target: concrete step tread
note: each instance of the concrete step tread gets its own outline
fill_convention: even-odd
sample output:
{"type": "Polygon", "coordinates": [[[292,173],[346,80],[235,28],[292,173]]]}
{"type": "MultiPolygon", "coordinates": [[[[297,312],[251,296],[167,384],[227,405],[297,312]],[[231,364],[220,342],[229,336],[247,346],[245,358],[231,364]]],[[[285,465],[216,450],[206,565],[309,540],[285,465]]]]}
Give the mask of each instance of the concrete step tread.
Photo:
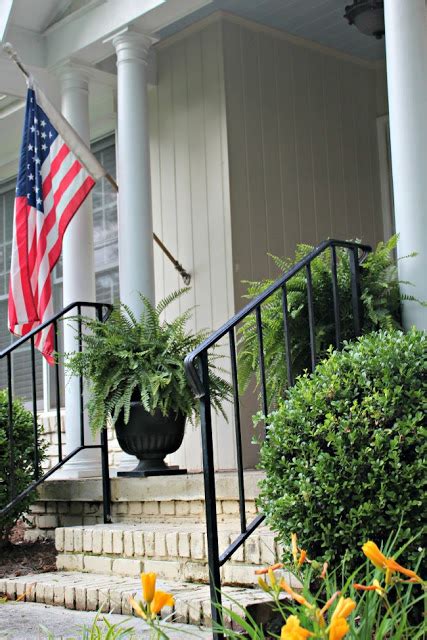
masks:
{"type": "MultiPolygon", "coordinates": [[[[85,611],[104,611],[129,615],[133,613],[128,599],[132,595],[141,599],[141,581],[135,578],[77,572],[54,572],[56,573],[32,574],[23,576],[0,579],[0,593],[6,594],[9,600],[14,600],[21,596],[25,601],[60,606],[70,609],[85,611]]],[[[172,593],[175,598],[174,611],[165,609],[162,616],[173,614],[173,621],[198,625],[209,624],[211,619],[209,586],[203,584],[169,581],[158,579],[157,588],[172,593]]],[[[271,598],[260,589],[237,587],[222,587],[223,603],[230,608],[238,608],[236,602],[245,607],[250,606],[269,605],[271,598]]]]}
{"type": "MultiPolygon", "coordinates": [[[[206,523],[197,519],[176,520],[172,518],[169,520],[163,516],[161,521],[147,520],[144,522],[122,522],[105,524],[85,525],[75,525],[67,527],[59,527],[55,530],[61,529],[65,531],[75,530],[98,531],[120,531],[124,532],[131,531],[156,532],[168,532],[175,531],[193,533],[197,532],[206,533],[206,523]]],[[[218,522],[218,530],[222,532],[238,535],[240,534],[240,521],[218,522]]],[[[274,535],[268,527],[260,525],[252,535],[274,535]]]]}
{"type": "MultiPolygon", "coordinates": [[[[145,478],[133,478],[111,477],[111,489],[113,502],[133,501],[196,500],[204,500],[204,481],[202,473],[187,473],[189,474],[173,476],[172,482],[170,476],[157,476],[145,478]]],[[[101,478],[76,479],[72,480],[56,479],[54,474],[49,480],[41,485],[39,489],[39,500],[77,501],[84,500],[102,502],[102,483],[101,478]]],[[[239,494],[237,472],[219,472],[215,474],[217,500],[237,500],[239,494]]],[[[245,492],[246,500],[254,500],[259,494],[258,484],[265,474],[258,470],[245,470],[245,492]]]]}

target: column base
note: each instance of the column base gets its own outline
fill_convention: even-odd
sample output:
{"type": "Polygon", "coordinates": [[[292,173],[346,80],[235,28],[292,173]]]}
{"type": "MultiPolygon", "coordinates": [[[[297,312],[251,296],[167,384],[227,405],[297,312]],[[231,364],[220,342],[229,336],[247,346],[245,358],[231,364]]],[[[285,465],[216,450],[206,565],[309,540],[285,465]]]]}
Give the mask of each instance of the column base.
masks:
{"type": "Polygon", "coordinates": [[[69,479],[67,480],[94,478],[102,478],[102,470],[100,458],[100,449],[97,456],[93,456],[93,450],[87,450],[79,453],[73,458],[67,462],[48,479],[56,480],[69,479]]]}

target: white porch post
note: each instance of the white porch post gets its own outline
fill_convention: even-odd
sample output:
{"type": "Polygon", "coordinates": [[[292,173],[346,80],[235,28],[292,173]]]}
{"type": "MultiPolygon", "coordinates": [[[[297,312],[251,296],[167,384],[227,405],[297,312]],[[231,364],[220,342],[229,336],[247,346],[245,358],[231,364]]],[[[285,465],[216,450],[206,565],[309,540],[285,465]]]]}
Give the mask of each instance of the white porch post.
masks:
{"type": "MultiPolygon", "coordinates": [[[[117,171],[119,188],[118,197],[118,231],[120,299],[129,306],[138,317],[144,308],[138,292],[143,293],[151,302],[155,303],[152,211],[149,142],[147,85],[148,79],[148,55],[153,39],[148,36],[132,32],[125,32],[114,37],[112,41],[117,53],[117,109],[118,113],[117,134],[117,171]]],[[[135,457],[122,453],[120,467],[123,472],[134,468],[138,462],[135,457]]]]}
{"type": "MultiPolygon", "coordinates": [[[[399,234],[398,255],[403,256],[416,250],[418,256],[399,262],[399,279],[412,282],[414,286],[402,285],[402,291],[427,301],[427,90],[427,29],[425,0],[385,0],[384,6],[391,148],[396,229],[399,234]]],[[[427,330],[427,309],[415,303],[404,302],[404,323],[406,327],[413,325],[427,330]]]]}
{"type": "MultiPolygon", "coordinates": [[[[64,306],[77,301],[96,301],[94,262],[93,229],[92,199],[90,194],[70,223],[65,234],[63,244],[63,302],[64,306]]],[[[88,77],[84,70],[70,65],[60,71],[62,107],[62,113],[86,143],[90,144],[88,92],[89,86],[88,77]]],[[[80,409],[79,378],[70,376],[65,372],[65,402],[66,448],[69,453],[80,445],[80,409]]],[[[100,475],[100,454],[98,450],[87,449],[81,452],[67,463],[61,472],[61,476],[69,478],[91,477],[100,475]]],[[[76,332],[70,322],[64,321],[64,351],[69,352],[77,349],[76,332]]],[[[85,416],[85,444],[95,444],[90,432],[87,416],[85,416]]],[[[89,314],[89,309],[82,312],[89,314]]]]}
{"type": "Polygon", "coordinates": [[[147,76],[148,53],[153,40],[148,36],[132,32],[127,32],[114,37],[113,42],[117,55],[118,95],[118,182],[119,186],[118,203],[119,276],[121,301],[127,304],[138,315],[143,308],[138,292],[142,293],[154,303],[153,227],[152,223],[148,115],[147,76]]]}

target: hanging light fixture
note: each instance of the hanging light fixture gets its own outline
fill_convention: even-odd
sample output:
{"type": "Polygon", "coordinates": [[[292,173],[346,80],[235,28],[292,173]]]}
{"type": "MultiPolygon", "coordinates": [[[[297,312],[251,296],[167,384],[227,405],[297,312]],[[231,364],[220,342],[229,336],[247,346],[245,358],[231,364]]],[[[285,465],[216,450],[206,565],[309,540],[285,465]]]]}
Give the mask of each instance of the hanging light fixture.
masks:
{"type": "Polygon", "coordinates": [[[385,30],[384,23],[384,4],[383,0],[353,0],[353,4],[346,6],[344,16],[348,21],[350,25],[354,24],[359,31],[363,34],[373,36],[380,40],[384,35],[385,30]]]}

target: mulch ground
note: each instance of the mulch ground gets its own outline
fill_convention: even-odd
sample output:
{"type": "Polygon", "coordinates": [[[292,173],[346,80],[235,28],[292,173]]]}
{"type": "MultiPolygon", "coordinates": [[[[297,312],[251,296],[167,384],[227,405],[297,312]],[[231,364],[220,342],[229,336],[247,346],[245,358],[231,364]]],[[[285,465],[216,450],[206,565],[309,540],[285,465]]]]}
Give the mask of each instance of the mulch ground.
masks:
{"type": "Polygon", "coordinates": [[[56,571],[56,551],[54,541],[42,541],[31,543],[24,542],[23,536],[24,530],[24,524],[18,524],[12,532],[9,544],[0,548],[0,578],[12,576],[20,576],[35,573],[40,573],[56,571]]]}

